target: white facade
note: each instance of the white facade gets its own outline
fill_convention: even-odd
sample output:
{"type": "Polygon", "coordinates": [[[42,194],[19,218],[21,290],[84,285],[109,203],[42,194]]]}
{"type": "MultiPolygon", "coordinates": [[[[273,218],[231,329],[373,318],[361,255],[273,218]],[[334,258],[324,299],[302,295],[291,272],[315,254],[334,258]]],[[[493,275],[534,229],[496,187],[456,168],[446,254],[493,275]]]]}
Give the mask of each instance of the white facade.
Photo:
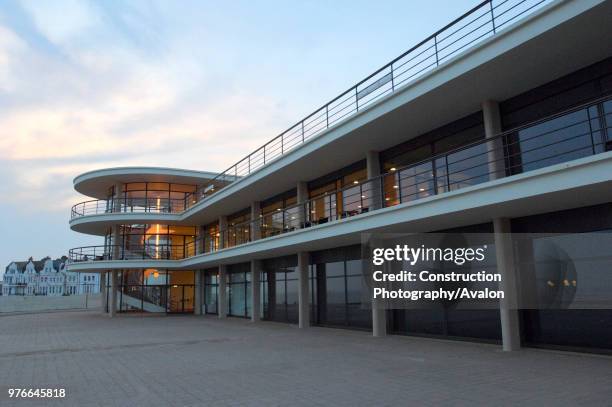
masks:
{"type": "Polygon", "coordinates": [[[12,262],[6,267],[2,287],[2,295],[6,296],[13,295],[30,296],[34,295],[51,296],[74,295],[99,292],[99,274],[93,273],[79,273],[66,270],[66,257],[54,260],[47,257],[39,261],[34,261],[30,258],[27,262],[12,262]]]}

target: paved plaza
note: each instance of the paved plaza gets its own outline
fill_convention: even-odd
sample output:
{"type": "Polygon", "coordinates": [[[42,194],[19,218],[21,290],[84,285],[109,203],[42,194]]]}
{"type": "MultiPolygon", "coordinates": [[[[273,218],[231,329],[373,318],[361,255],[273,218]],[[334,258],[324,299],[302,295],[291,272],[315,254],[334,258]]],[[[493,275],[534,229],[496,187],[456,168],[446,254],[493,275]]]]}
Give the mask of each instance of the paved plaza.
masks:
{"type": "Polygon", "coordinates": [[[264,322],[255,324],[243,319],[219,320],[213,317],[137,315],[121,315],[113,319],[93,311],[74,311],[0,317],[0,384],[4,393],[0,397],[0,405],[149,406],[219,406],[332,405],[337,406],[426,405],[610,405],[612,401],[612,358],[608,357],[528,349],[512,353],[502,353],[499,346],[398,336],[374,339],[369,333],[327,328],[300,330],[296,326],[264,322]],[[62,402],[9,400],[6,394],[8,386],[33,388],[38,387],[59,387],[67,389],[68,396],[62,402]]]}

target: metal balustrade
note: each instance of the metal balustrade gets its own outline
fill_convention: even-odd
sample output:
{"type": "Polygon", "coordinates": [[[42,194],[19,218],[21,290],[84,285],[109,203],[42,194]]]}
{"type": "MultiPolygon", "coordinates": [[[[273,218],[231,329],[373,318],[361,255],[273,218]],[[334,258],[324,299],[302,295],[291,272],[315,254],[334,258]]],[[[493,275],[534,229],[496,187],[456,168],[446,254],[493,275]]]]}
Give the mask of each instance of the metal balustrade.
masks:
{"type": "Polygon", "coordinates": [[[521,17],[552,0],[485,0],[463,15],[428,37],[298,122],[218,175],[208,183],[199,187],[185,202],[189,207],[213,194],[234,181],[246,176],[293,150],[324,131],[357,113],[376,101],[394,92],[404,85],[426,74],[467,48],[493,36],[521,17]]]}
{"type": "Polygon", "coordinates": [[[133,212],[176,213],[187,209],[228,185],[252,173],[296,148],[324,131],[337,124],[410,82],[431,71],[468,47],[476,44],[496,34],[508,25],[528,13],[553,0],[485,0],[463,15],[428,37],[295,124],[270,141],[219,174],[206,184],[198,186],[196,192],[188,194],[185,199],[173,200],[164,200],[160,208],[157,202],[131,203],[124,204],[120,198],[117,202],[92,200],[75,205],[72,209],[71,218],[112,212],[129,213],[133,212]]]}
{"type": "MultiPolygon", "coordinates": [[[[179,259],[241,245],[256,239],[263,239],[298,230],[337,221],[381,209],[477,185],[491,180],[510,176],[612,150],[612,99],[608,96],[488,138],[483,138],[466,145],[406,166],[393,169],[387,173],[267,214],[262,214],[259,218],[228,227],[217,234],[201,236],[191,243],[176,247],[169,244],[155,246],[146,245],[136,250],[119,248],[116,257],[120,259],[179,259]]],[[[71,261],[111,260],[113,251],[102,245],[70,250],[71,261]]]]}
{"type": "Polygon", "coordinates": [[[138,198],[120,197],[107,200],[91,200],[79,203],[75,205],[71,208],[71,219],[87,216],[114,213],[172,213],[176,214],[184,212],[186,208],[186,203],[185,199],[153,198],[138,198]]]}

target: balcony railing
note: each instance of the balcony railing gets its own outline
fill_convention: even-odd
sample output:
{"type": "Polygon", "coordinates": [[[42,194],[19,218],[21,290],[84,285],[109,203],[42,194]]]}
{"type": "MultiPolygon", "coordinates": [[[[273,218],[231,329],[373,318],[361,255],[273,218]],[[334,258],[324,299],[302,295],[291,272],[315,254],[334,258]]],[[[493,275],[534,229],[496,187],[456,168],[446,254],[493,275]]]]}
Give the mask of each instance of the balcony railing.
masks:
{"type": "Polygon", "coordinates": [[[71,219],[87,216],[112,213],[172,213],[176,214],[184,212],[186,208],[186,199],[150,198],[139,198],[119,197],[107,200],[91,200],[79,203],[75,205],[71,208],[71,219]]]}
{"type": "Polygon", "coordinates": [[[116,260],[175,260],[182,259],[196,255],[196,242],[189,242],[180,245],[172,244],[147,244],[133,245],[129,247],[118,245],[89,246],[71,249],[69,252],[69,258],[72,263],[91,261],[116,260]]]}
{"type": "Polygon", "coordinates": [[[612,99],[608,96],[543,119],[461,147],[403,167],[394,168],[390,172],[261,216],[257,219],[230,226],[217,234],[201,236],[189,243],[178,247],[166,244],[157,246],[147,245],[131,249],[99,246],[93,246],[70,250],[71,261],[85,261],[119,259],[179,259],[241,245],[256,239],[263,239],[297,230],[337,221],[381,209],[480,184],[492,180],[502,178],[601,153],[612,150],[612,99]]]}
{"type": "Polygon", "coordinates": [[[324,131],[350,117],[385,96],[393,93],[404,85],[426,74],[467,48],[497,34],[519,18],[553,0],[485,0],[463,15],[428,37],[298,122],[218,175],[208,183],[199,187],[186,201],[188,207],[213,194],[234,181],[250,174],[298,147],[324,131]]]}
{"type": "Polygon", "coordinates": [[[183,199],[165,202],[160,210],[156,202],[145,202],[141,204],[124,204],[120,202],[110,204],[110,210],[108,201],[90,201],[78,204],[72,208],[71,219],[82,216],[113,212],[125,213],[130,212],[175,213],[185,210],[228,185],[250,174],[298,147],[327,129],[339,123],[387,95],[393,93],[404,85],[431,71],[468,47],[476,44],[496,34],[520,17],[553,0],[485,0],[463,15],[428,37],[295,124],[270,141],[236,163],[183,199]]]}

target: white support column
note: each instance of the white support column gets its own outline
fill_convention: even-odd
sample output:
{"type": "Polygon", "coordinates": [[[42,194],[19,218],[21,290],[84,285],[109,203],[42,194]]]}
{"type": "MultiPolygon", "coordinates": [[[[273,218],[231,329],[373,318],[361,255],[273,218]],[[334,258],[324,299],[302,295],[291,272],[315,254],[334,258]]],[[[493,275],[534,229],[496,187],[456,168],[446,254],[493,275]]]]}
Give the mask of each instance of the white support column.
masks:
{"type": "Polygon", "coordinates": [[[205,226],[201,226],[199,227],[198,228],[198,235],[199,241],[196,246],[196,254],[202,254],[205,252],[206,242],[206,230],[205,226]]]}
{"type": "Polygon", "coordinates": [[[382,306],[382,302],[374,299],[372,301],[372,333],[374,337],[383,337],[387,335],[387,325],[386,310],[382,306]]]}
{"type": "MultiPolygon", "coordinates": [[[[386,300],[379,298],[376,299],[372,298],[372,333],[374,337],[383,337],[387,335],[387,313],[385,308],[386,300]]],[[[372,247],[384,247],[382,241],[378,239],[373,239],[371,242],[372,247]]],[[[388,262],[383,267],[387,268],[386,273],[390,272],[388,262]]]]}
{"type": "Polygon", "coordinates": [[[251,240],[253,241],[257,240],[261,238],[261,234],[260,223],[256,221],[259,220],[261,216],[261,209],[260,202],[254,201],[251,205],[251,240]]]}
{"type": "MultiPolygon", "coordinates": [[[[303,204],[309,200],[309,196],[308,185],[306,181],[301,181],[297,183],[297,190],[296,199],[298,204],[303,204]]],[[[298,214],[299,218],[300,229],[304,227],[305,223],[309,218],[308,212],[309,208],[302,206],[298,214]]]]}
{"type": "Polygon", "coordinates": [[[224,241],[225,241],[224,237],[226,233],[227,225],[227,216],[220,216],[219,219],[218,223],[219,227],[219,244],[218,249],[220,249],[224,248],[224,241]]]}
{"type": "MultiPolygon", "coordinates": [[[[378,337],[386,336],[387,332],[387,314],[382,301],[372,299],[372,330],[373,336],[378,337]]],[[[370,179],[378,176],[381,174],[379,153],[376,151],[368,151],[366,158],[367,178],[370,179]]],[[[378,209],[382,207],[383,198],[382,193],[382,187],[379,179],[377,182],[372,182],[372,195],[370,204],[373,209],[378,209]]]]}
{"type": "Polygon", "coordinates": [[[106,313],[107,311],[107,293],[106,280],[107,272],[101,272],[100,275],[100,289],[101,297],[102,313],[106,313]]]}
{"type": "Polygon", "coordinates": [[[379,153],[376,151],[368,151],[366,157],[367,178],[373,178],[380,175],[380,162],[379,153]]]}
{"type": "MultiPolygon", "coordinates": [[[[510,219],[496,217],[493,221],[498,271],[501,275],[502,281],[499,288],[504,291],[504,299],[500,300],[500,314],[503,348],[505,352],[520,349],[520,324],[519,326],[517,280],[511,236],[510,219]]],[[[489,176],[491,180],[505,177],[505,163],[503,141],[499,136],[487,143],[489,176]]],[[[482,104],[483,118],[486,138],[492,138],[502,132],[501,117],[498,102],[486,99],[482,104]]]]}
{"type": "Polygon", "coordinates": [[[227,314],[227,310],[226,308],[227,302],[226,296],[227,278],[227,271],[226,273],[227,266],[220,264],[218,274],[218,294],[217,298],[218,302],[218,318],[226,318],[227,314]]]}
{"type": "MultiPolygon", "coordinates": [[[[366,188],[369,188],[369,191],[365,189],[364,193],[368,200],[368,207],[372,210],[382,208],[383,204],[382,184],[380,178],[371,182],[366,188]]],[[[377,177],[381,175],[379,153],[376,151],[368,151],[366,157],[367,178],[370,179],[377,177]]]]}
{"type": "Polygon", "coordinates": [[[260,320],[260,315],[261,311],[260,304],[260,281],[261,265],[261,261],[257,260],[251,260],[251,321],[256,322],[260,320]]]}
{"type": "Polygon", "coordinates": [[[203,277],[203,270],[195,270],[194,273],[194,315],[202,315],[202,295],[203,283],[202,285],[203,277]]]}
{"type": "Polygon", "coordinates": [[[500,300],[500,315],[502,334],[503,351],[509,351],[517,350],[521,348],[520,338],[520,329],[518,307],[518,288],[516,270],[512,245],[510,221],[506,218],[493,219],[496,253],[497,267],[501,277],[500,289],[504,292],[504,298],[500,300]]]}
{"type": "Polygon", "coordinates": [[[109,313],[108,313],[110,317],[114,317],[116,313],[117,303],[117,298],[118,276],[118,270],[112,270],[110,276],[110,300],[109,313]]]}
{"type": "Polygon", "coordinates": [[[120,212],[121,210],[121,201],[120,199],[122,195],[123,185],[122,183],[118,183],[114,184],[114,194],[112,198],[113,200],[111,207],[113,212],[120,212]]]}
{"type": "Polygon", "coordinates": [[[120,228],[122,227],[119,225],[113,225],[112,227],[113,239],[113,246],[111,250],[113,260],[120,260],[121,258],[121,248],[122,246],[120,228]]]}
{"type": "MultiPolygon", "coordinates": [[[[489,178],[492,180],[505,177],[505,166],[503,140],[499,137],[487,143],[487,157],[489,173],[489,178]]],[[[501,117],[498,103],[496,101],[488,100],[482,103],[483,119],[486,138],[491,138],[501,133],[502,132],[501,117]]]]}
{"type": "Polygon", "coordinates": [[[297,265],[299,290],[298,291],[299,315],[299,328],[306,328],[310,326],[310,304],[309,275],[309,252],[300,252],[297,254],[298,258],[298,267],[297,265]]]}

